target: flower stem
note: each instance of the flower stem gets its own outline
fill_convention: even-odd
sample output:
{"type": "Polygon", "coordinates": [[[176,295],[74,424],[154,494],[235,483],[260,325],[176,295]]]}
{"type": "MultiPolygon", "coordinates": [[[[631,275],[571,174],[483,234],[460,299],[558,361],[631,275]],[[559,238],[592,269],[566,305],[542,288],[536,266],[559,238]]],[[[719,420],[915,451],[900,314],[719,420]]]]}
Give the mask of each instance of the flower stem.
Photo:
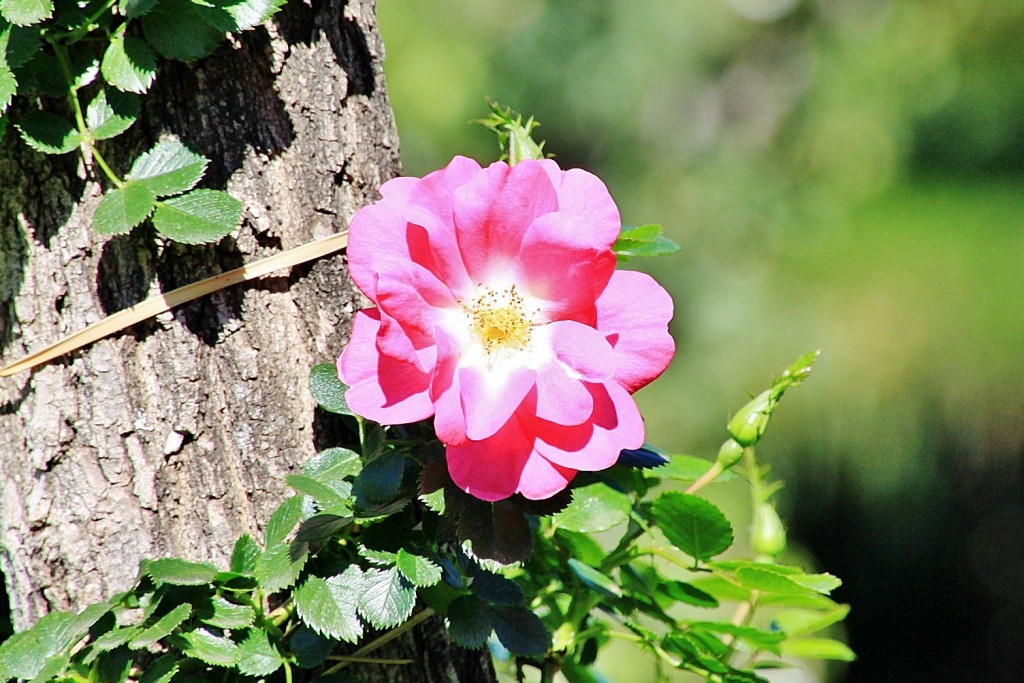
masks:
{"type": "Polygon", "coordinates": [[[716,461],[705,473],[688,488],[685,492],[692,495],[715,480],[718,476],[722,474],[725,468],[721,463],[716,461]]]}

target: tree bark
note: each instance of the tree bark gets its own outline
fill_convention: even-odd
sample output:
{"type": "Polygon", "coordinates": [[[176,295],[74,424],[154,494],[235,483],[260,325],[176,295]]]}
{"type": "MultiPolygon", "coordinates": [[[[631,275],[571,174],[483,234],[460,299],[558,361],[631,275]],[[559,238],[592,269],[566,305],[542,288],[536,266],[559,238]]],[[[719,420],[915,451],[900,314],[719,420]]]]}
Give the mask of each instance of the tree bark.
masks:
{"type": "MultiPolygon", "coordinates": [[[[141,558],[176,556],[225,564],[235,538],[246,532],[258,537],[270,513],[286,493],[283,480],[321,446],[307,384],[311,365],[333,360],[341,350],[360,299],[347,280],[342,257],[338,256],[218,293],[147,322],[34,371],[0,381],[0,563],[5,576],[16,630],[26,628],[51,609],[75,610],[133,584],[141,558]]],[[[123,174],[131,160],[163,135],[174,135],[212,160],[204,184],[227,189],[245,205],[243,224],[235,237],[200,248],[161,242],[150,229],[138,228],[129,236],[102,238],[89,225],[102,188],[80,156],[44,157],[26,148],[11,130],[0,144],[0,349],[5,363],[146,297],[343,229],[356,209],[374,199],[377,187],[398,172],[398,143],[381,67],[383,52],[371,0],[291,0],[269,25],[230,39],[211,56],[195,64],[169,63],[162,67],[139,122],[103,152],[123,174]]],[[[453,649],[436,621],[430,634],[412,634],[398,645],[426,664],[395,671],[359,670],[363,680],[493,680],[487,654],[453,649]]]]}

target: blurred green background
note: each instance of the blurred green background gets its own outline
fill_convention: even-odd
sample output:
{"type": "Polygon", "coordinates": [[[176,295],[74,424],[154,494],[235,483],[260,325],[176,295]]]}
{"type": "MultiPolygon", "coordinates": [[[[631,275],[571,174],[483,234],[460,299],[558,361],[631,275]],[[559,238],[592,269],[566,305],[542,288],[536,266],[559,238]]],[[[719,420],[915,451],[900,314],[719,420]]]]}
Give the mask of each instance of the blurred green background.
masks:
{"type": "MultiPolygon", "coordinates": [[[[854,665],[820,672],[823,679],[838,681],[1018,681],[1024,666],[1024,97],[1024,0],[378,0],[379,19],[387,50],[386,70],[408,175],[426,174],[460,152],[487,162],[496,155],[493,136],[466,121],[484,116],[487,95],[540,120],[539,134],[562,165],[586,167],[606,180],[627,223],[660,222],[683,249],[677,256],[644,264],[673,293],[678,356],[664,378],[638,395],[653,441],[676,452],[712,455],[723,438],[727,416],[799,354],[820,347],[824,353],[810,382],[786,397],[759,452],[788,483],[779,500],[797,550],[846,581],[836,596],[853,604],[846,637],[861,657],[854,665]]],[[[640,682],[635,662],[605,664],[611,681],[640,682]]],[[[777,681],[816,680],[785,671],[777,681]]]]}

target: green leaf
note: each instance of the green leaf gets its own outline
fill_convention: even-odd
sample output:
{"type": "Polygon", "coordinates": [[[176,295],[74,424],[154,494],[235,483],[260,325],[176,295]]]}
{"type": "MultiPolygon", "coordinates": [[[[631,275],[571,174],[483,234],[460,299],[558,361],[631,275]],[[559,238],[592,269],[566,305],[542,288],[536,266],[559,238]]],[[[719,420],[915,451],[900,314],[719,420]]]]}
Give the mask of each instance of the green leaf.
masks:
{"type": "Polygon", "coordinates": [[[174,585],[205,585],[211,583],[218,570],[210,563],[199,563],[177,558],[164,558],[156,560],[147,560],[143,562],[142,573],[150,576],[158,583],[164,583],[174,585]]]}
{"type": "Polygon", "coordinates": [[[119,0],[118,5],[119,9],[124,16],[128,18],[134,18],[142,16],[149,12],[156,4],[158,0],[119,0]]]}
{"type": "Polygon", "coordinates": [[[305,625],[321,635],[354,643],[362,636],[363,628],[357,614],[357,607],[363,587],[363,576],[359,567],[352,565],[341,574],[326,579],[316,576],[311,576],[294,591],[294,599],[296,608],[305,625]]]}
{"type": "Polygon", "coordinates": [[[91,646],[92,652],[89,657],[84,658],[86,664],[91,662],[93,658],[103,652],[112,650],[124,645],[143,632],[142,626],[130,626],[128,627],[118,628],[103,634],[92,641],[91,646]]]}
{"type": "Polygon", "coordinates": [[[788,637],[794,638],[813,634],[845,619],[850,610],[850,605],[838,605],[822,614],[821,612],[809,610],[790,610],[779,612],[773,615],[773,620],[788,637]]]}
{"type": "Polygon", "coordinates": [[[163,140],[135,160],[128,175],[130,179],[148,188],[158,197],[174,195],[191,190],[203,176],[209,161],[204,156],[192,151],[178,140],[163,140]]]}
{"type": "Polygon", "coordinates": [[[145,629],[137,636],[131,639],[128,646],[134,649],[141,649],[148,648],[172,633],[192,615],[192,605],[188,603],[183,603],[178,605],[152,625],[145,629]]]}
{"type": "Polygon", "coordinates": [[[395,566],[388,569],[369,569],[364,572],[362,579],[362,590],[358,606],[359,612],[375,628],[390,628],[396,626],[406,620],[412,612],[416,598],[415,590],[395,566]]]}
{"type": "Polygon", "coordinates": [[[323,663],[337,644],[336,640],[326,638],[321,636],[305,625],[301,625],[295,632],[290,641],[290,650],[294,655],[297,666],[308,669],[316,667],[323,663]]]}
{"type": "Polygon", "coordinates": [[[500,575],[489,572],[482,572],[473,576],[471,588],[474,594],[492,604],[509,605],[521,605],[524,600],[524,593],[521,587],[515,582],[500,575]]]}
{"type": "Polygon", "coordinates": [[[842,585],[842,580],[829,573],[822,573],[818,574],[798,574],[789,577],[793,582],[822,594],[830,594],[835,589],[842,585]]]}
{"type": "Polygon", "coordinates": [[[0,113],[5,111],[18,90],[18,83],[13,73],[4,62],[0,59],[0,113]]]}
{"type": "Polygon", "coordinates": [[[440,581],[442,577],[442,572],[439,566],[427,558],[399,549],[397,555],[397,568],[405,578],[415,586],[420,588],[432,586],[440,581]]]}
{"type": "Polygon", "coordinates": [[[255,621],[255,612],[251,606],[234,603],[220,596],[213,596],[210,602],[210,613],[199,616],[202,622],[214,627],[228,629],[241,629],[249,626],[255,621]]]}
{"type": "Polygon", "coordinates": [[[129,128],[136,120],[140,112],[140,98],[136,95],[115,90],[102,89],[89,104],[86,111],[86,123],[89,128],[94,139],[100,140],[115,137],[129,128]]]}
{"type": "Polygon", "coordinates": [[[76,150],[81,143],[81,136],[70,121],[53,113],[41,111],[34,111],[21,118],[16,126],[23,140],[31,147],[37,151],[47,154],[63,154],[76,150]]]}
{"type": "Polygon", "coordinates": [[[145,93],[149,89],[156,77],[157,63],[156,56],[149,44],[142,40],[131,36],[124,37],[116,36],[111,38],[100,65],[100,70],[105,80],[110,84],[121,90],[136,93],[145,93]]]}
{"type": "Polygon", "coordinates": [[[663,234],[663,229],[661,225],[651,223],[638,226],[623,226],[619,235],[618,240],[628,240],[633,242],[646,243],[650,243],[654,241],[663,234]]]}
{"type": "Polygon", "coordinates": [[[269,548],[282,542],[293,529],[302,517],[303,496],[296,495],[287,499],[272,513],[265,530],[264,546],[269,548]]]}
{"type": "Polygon", "coordinates": [[[654,502],[651,509],[652,520],[659,526],[669,542],[698,561],[706,560],[725,551],[733,543],[733,533],[729,521],[717,507],[703,498],[683,493],[670,492],[661,495],[654,502]]]}
{"type": "Polygon", "coordinates": [[[0,0],[0,14],[14,25],[26,26],[38,23],[51,17],[54,9],[52,0],[0,0]]]}
{"type": "Polygon", "coordinates": [[[301,522],[295,537],[296,542],[307,543],[314,543],[329,538],[353,522],[353,516],[341,516],[333,514],[319,514],[301,522]]]}
{"type": "Polygon", "coordinates": [[[208,55],[214,51],[223,39],[225,32],[213,27],[203,19],[199,6],[189,0],[162,0],[143,16],[141,20],[145,37],[157,52],[166,57],[185,61],[199,59],[208,55]]]}
{"type": "Polygon", "coordinates": [[[153,224],[160,233],[173,240],[188,244],[197,244],[214,242],[233,231],[241,221],[242,203],[221,190],[200,189],[159,202],[153,216],[153,224]]]}
{"type": "Polygon", "coordinates": [[[808,639],[787,640],[781,645],[781,650],[784,655],[815,659],[824,659],[850,662],[856,660],[856,654],[845,644],[836,640],[824,638],[806,638],[808,639]]]}
{"type": "Polygon", "coordinates": [[[81,640],[96,621],[110,610],[109,604],[101,603],[87,607],[79,615],[56,611],[46,615],[30,629],[13,635],[0,646],[0,672],[11,678],[32,679],[47,672],[52,675],[62,670],[69,650],[81,640]],[[50,670],[55,666],[59,665],[56,670],[50,670]]]}
{"type": "Polygon", "coordinates": [[[621,588],[609,577],[597,570],[585,564],[574,558],[569,558],[568,565],[570,569],[584,585],[592,589],[606,598],[613,599],[620,598],[623,596],[621,588]]]}
{"type": "Polygon", "coordinates": [[[247,630],[246,635],[239,644],[240,657],[237,665],[240,672],[248,676],[267,676],[280,668],[282,661],[280,654],[270,642],[266,632],[257,628],[247,630]]]}
{"type": "Polygon", "coordinates": [[[785,633],[778,631],[768,631],[748,626],[740,626],[726,622],[693,622],[688,626],[692,629],[732,635],[743,640],[757,649],[762,649],[775,654],[779,654],[779,645],[786,637],[785,633]]]}
{"type": "Polygon", "coordinates": [[[185,645],[182,649],[183,654],[214,666],[231,667],[236,665],[240,658],[240,651],[238,645],[228,638],[216,635],[204,629],[198,629],[179,636],[185,645]]]}
{"type": "Polygon", "coordinates": [[[531,611],[520,607],[499,607],[494,609],[494,630],[500,642],[512,653],[520,656],[533,657],[543,655],[550,646],[551,640],[550,635],[540,618],[531,611]]]}
{"type": "Polygon", "coordinates": [[[786,595],[796,595],[809,592],[811,590],[774,571],[750,567],[742,567],[735,572],[736,579],[745,587],[767,593],[774,593],[786,595]]]}
{"type": "Polygon", "coordinates": [[[558,528],[581,533],[591,533],[609,530],[623,523],[628,519],[632,504],[628,495],[603,483],[599,482],[573,489],[572,502],[563,510],[554,516],[553,523],[558,528]]]}
{"type": "Polygon", "coordinates": [[[338,373],[337,367],[333,362],[314,365],[310,372],[309,387],[314,399],[321,408],[333,413],[354,416],[345,399],[346,386],[341,382],[338,373]]]}
{"type": "Polygon", "coordinates": [[[713,608],[719,606],[719,601],[712,595],[690,584],[681,581],[669,580],[657,585],[657,592],[675,601],[700,607],[713,608]]]}
{"type": "Polygon", "coordinates": [[[346,448],[335,447],[326,449],[313,456],[303,467],[304,474],[326,484],[333,482],[346,480],[358,474],[362,468],[362,463],[359,454],[346,448]]]}
{"type": "Polygon", "coordinates": [[[240,537],[235,543],[229,564],[231,571],[242,574],[251,576],[254,572],[259,558],[262,552],[256,541],[250,535],[246,534],[240,537]]]}
{"type": "Polygon", "coordinates": [[[466,595],[458,598],[451,602],[447,611],[448,627],[448,632],[456,643],[463,647],[475,649],[483,647],[493,629],[493,612],[489,606],[478,598],[472,595],[466,595]]]}
{"type": "Polygon", "coordinates": [[[399,491],[405,471],[407,459],[397,451],[391,450],[365,464],[353,484],[353,493],[356,497],[358,506],[362,508],[371,508],[377,504],[389,502],[396,496],[399,491]]]}
{"type": "Polygon", "coordinates": [[[168,654],[147,665],[143,674],[139,679],[139,683],[169,683],[177,673],[179,668],[179,660],[177,656],[173,654],[168,654]]]}
{"type": "Polygon", "coordinates": [[[255,576],[260,586],[268,595],[292,586],[298,578],[308,558],[308,552],[303,552],[293,557],[290,546],[282,544],[276,544],[260,556],[255,571],[255,576]]]}
{"type": "Polygon", "coordinates": [[[457,534],[459,539],[470,541],[472,554],[478,558],[495,561],[502,564],[510,564],[526,560],[531,555],[533,547],[533,533],[523,511],[512,502],[506,500],[490,503],[473,500],[459,516],[457,534]]]}
{"type": "Polygon", "coordinates": [[[116,234],[125,234],[148,217],[155,206],[156,199],[149,189],[130,181],[121,187],[105,193],[95,210],[93,216],[93,226],[99,234],[105,235],[116,234]]]}
{"type": "Polygon", "coordinates": [[[4,64],[10,69],[16,69],[27,63],[40,50],[40,30],[39,26],[29,27],[14,26],[0,17],[0,64],[4,64]]]}
{"type": "Polygon", "coordinates": [[[200,7],[200,13],[209,24],[226,32],[237,32],[253,28],[267,20],[283,6],[285,0],[212,0],[212,7],[200,7]]]}
{"type": "Polygon", "coordinates": [[[587,564],[595,567],[600,565],[607,556],[607,551],[599,545],[596,541],[586,534],[567,530],[559,527],[555,532],[555,539],[565,548],[569,551],[569,555],[587,564]]]}
{"type": "Polygon", "coordinates": [[[347,504],[349,500],[330,487],[309,476],[301,475],[286,475],[285,480],[288,485],[300,493],[309,496],[322,508],[339,504],[347,504]]]}
{"type": "MultiPolygon", "coordinates": [[[[696,481],[702,476],[714,465],[713,461],[693,455],[672,455],[666,464],[652,471],[653,475],[660,478],[686,482],[696,481]]],[[[715,481],[726,481],[736,478],[735,473],[730,470],[719,475],[715,481]]]]}

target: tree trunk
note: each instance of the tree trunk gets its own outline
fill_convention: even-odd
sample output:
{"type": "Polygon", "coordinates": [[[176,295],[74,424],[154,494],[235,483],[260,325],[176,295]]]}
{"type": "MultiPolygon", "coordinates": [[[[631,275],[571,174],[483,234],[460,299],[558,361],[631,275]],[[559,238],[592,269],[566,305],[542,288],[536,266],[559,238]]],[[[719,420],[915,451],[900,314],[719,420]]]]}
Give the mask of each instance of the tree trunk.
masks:
{"type": "MultiPolygon", "coordinates": [[[[285,495],[283,480],[321,446],[314,425],[314,404],[306,388],[311,365],[333,360],[341,351],[358,298],[347,279],[342,258],[337,256],[214,294],[31,372],[0,380],[0,565],[6,578],[15,627],[20,631],[52,609],[75,610],[133,584],[140,560],[170,555],[225,564],[234,541],[241,533],[260,534],[270,512],[285,495]]],[[[269,25],[228,40],[212,56],[195,64],[169,63],[162,67],[141,119],[104,152],[120,169],[162,135],[172,134],[213,161],[204,183],[227,189],[246,206],[238,237],[200,248],[160,242],[151,230],[137,228],[131,235],[103,239],[89,225],[101,188],[78,156],[44,157],[26,148],[11,129],[0,144],[0,352],[5,363],[143,298],[343,229],[355,210],[373,199],[379,185],[398,172],[398,144],[381,68],[383,53],[371,0],[291,0],[269,25]]],[[[487,655],[452,648],[435,622],[431,633],[412,633],[398,645],[425,664],[384,672],[362,669],[363,680],[493,680],[487,655]]]]}

